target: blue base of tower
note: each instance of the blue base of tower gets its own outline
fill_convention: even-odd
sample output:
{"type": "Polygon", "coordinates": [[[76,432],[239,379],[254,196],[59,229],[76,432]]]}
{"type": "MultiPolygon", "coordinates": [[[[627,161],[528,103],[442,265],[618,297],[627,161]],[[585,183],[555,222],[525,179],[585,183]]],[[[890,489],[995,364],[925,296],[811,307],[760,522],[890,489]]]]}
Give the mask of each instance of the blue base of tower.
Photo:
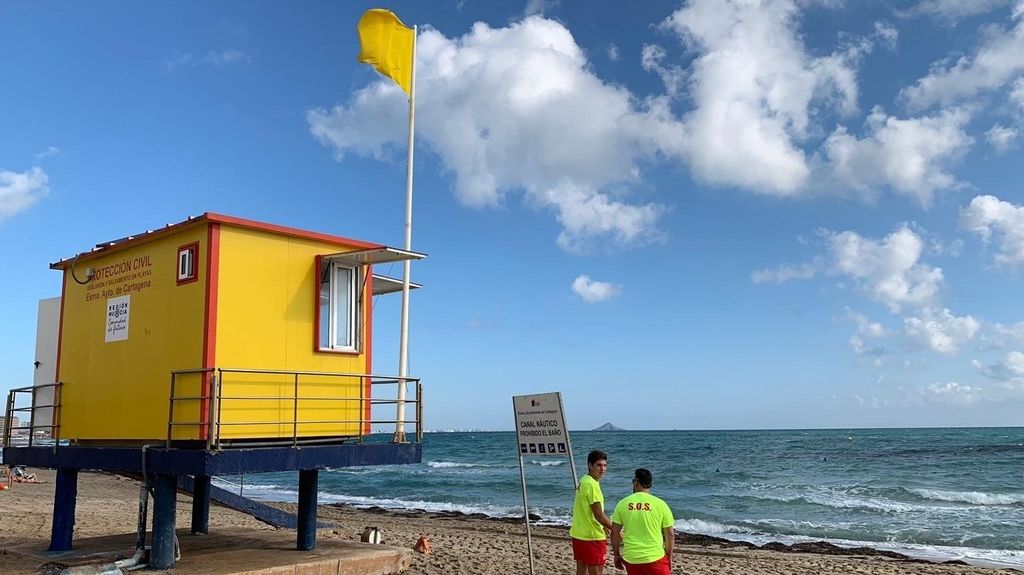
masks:
{"type": "Polygon", "coordinates": [[[299,471],[299,501],[296,548],[306,550],[316,546],[316,521],[318,473],[320,468],[420,463],[422,459],[422,443],[364,443],[332,445],[243,448],[215,451],[153,447],[109,447],[87,446],[33,447],[8,447],[3,450],[3,461],[8,464],[57,469],[50,551],[71,550],[79,470],[96,470],[145,474],[154,490],[152,544],[149,566],[152,570],[171,568],[174,562],[174,529],[176,510],[176,493],[181,476],[191,476],[197,487],[193,499],[193,532],[206,533],[209,510],[209,477],[267,472],[299,471]]]}

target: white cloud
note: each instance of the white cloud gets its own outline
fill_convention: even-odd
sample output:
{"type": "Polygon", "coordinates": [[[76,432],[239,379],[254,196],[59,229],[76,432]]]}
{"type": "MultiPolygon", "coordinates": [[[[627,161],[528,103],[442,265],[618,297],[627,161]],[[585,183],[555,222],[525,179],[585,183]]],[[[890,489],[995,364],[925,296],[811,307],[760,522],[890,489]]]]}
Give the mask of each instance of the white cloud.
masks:
{"type": "Polygon", "coordinates": [[[1017,129],[1005,127],[996,123],[990,130],[986,132],[986,139],[996,152],[1000,154],[1004,153],[1013,147],[1018,134],[1017,129]]]}
{"type": "Polygon", "coordinates": [[[905,317],[904,322],[905,335],[910,339],[919,342],[931,350],[946,355],[952,355],[957,353],[962,345],[971,340],[977,333],[981,325],[979,321],[969,315],[960,317],[956,316],[949,310],[944,308],[940,310],[925,307],[919,317],[905,317]]]}
{"type": "Polygon", "coordinates": [[[952,24],[964,18],[989,12],[997,8],[1007,5],[1011,0],[923,0],[911,9],[910,13],[927,15],[952,24]]]}
{"type": "Polygon", "coordinates": [[[1018,322],[1014,324],[1003,324],[996,322],[990,324],[986,323],[986,328],[979,337],[979,342],[977,348],[978,351],[1003,351],[1024,345],[1024,322],[1018,322]]]}
{"type": "Polygon", "coordinates": [[[860,138],[843,126],[837,126],[818,152],[808,152],[808,142],[824,128],[816,124],[832,109],[845,116],[857,111],[858,86],[855,67],[878,43],[894,50],[899,36],[896,27],[876,21],[872,35],[846,39],[829,55],[814,57],[807,53],[798,27],[801,4],[790,0],[743,1],[739,0],[697,0],[674,12],[663,25],[677,33],[695,54],[687,80],[694,109],[684,116],[689,136],[685,154],[695,176],[706,181],[777,195],[802,195],[830,188],[870,193],[885,187],[915,198],[927,207],[936,191],[959,185],[949,169],[973,144],[964,128],[970,116],[963,110],[947,110],[930,116],[902,118],[887,115],[876,107],[866,119],[866,134],[860,138]]]}
{"type": "Polygon", "coordinates": [[[651,44],[644,44],[641,53],[641,64],[644,70],[656,73],[661,79],[669,96],[676,96],[683,90],[686,79],[686,71],[679,66],[663,64],[667,54],[663,47],[651,44]]]}
{"type": "Polygon", "coordinates": [[[1020,380],[1024,381],[1024,354],[1019,351],[1010,351],[1003,360],[987,365],[983,364],[977,360],[971,362],[979,371],[983,376],[999,381],[1007,381],[1020,380]]]}
{"type": "Polygon", "coordinates": [[[173,70],[190,65],[195,61],[195,53],[191,52],[175,52],[176,53],[164,61],[164,67],[168,70],[173,70]]]}
{"type": "Polygon", "coordinates": [[[542,195],[543,201],[556,208],[558,221],[563,225],[557,240],[558,245],[568,252],[585,252],[590,238],[607,235],[621,245],[630,245],[659,237],[655,228],[656,222],[663,211],[661,207],[649,204],[640,206],[631,205],[615,200],[588,187],[565,180],[545,190],[542,195]]]}
{"type": "Polygon", "coordinates": [[[1016,24],[1010,29],[991,29],[972,57],[962,56],[952,65],[936,64],[928,75],[918,80],[916,84],[904,90],[903,94],[912,110],[921,110],[937,104],[946,105],[973,97],[983,92],[999,88],[1011,81],[1024,69],[1024,1],[1014,7],[1012,19],[1016,24]]]}
{"type": "Polygon", "coordinates": [[[619,49],[617,45],[613,43],[610,43],[607,48],[607,55],[610,61],[617,62],[621,60],[621,57],[619,49]]]}
{"type": "Polygon", "coordinates": [[[16,172],[0,170],[0,221],[10,218],[28,208],[49,192],[48,177],[40,167],[35,167],[25,172],[16,172]]]}
{"type": "Polygon", "coordinates": [[[1024,266],[1024,206],[1019,206],[990,195],[975,196],[967,208],[961,209],[960,220],[962,227],[977,234],[987,243],[995,239],[999,250],[995,257],[997,263],[1010,266],[1024,266]]]}
{"type": "Polygon", "coordinates": [[[1024,322],[1016,322],[1018,323],[1006,325],[998,323],[994,324],[994,329],[997,334],[1018,340],[1019,342],[1024,343],[1024,322]]]}
{"type": "Polygon", "coordinates": [[[1024,399],[1024,354],[1014,352],[1008,355],[1005,362],[991,366],[983,366],[977,361],[972,362],[985,376],[998,381],[988,385],[975,384],[967,385],[951,381],[944,383],[934,383],[919,389],[921,396],[927,401],[959,405],[971,405],[987,403],[997,403],[1024,399]]]}
{"type": "Polygon", "coordinates": [[[883,185],[891,186],[895,191],[917,198],[924,206],[930,205],[934,191],[955,187],[958,183],[955,177],[947,171],[947,166],[960,158],[974,142],[963,129],[969,118],[964,110],[946,110],[932,116],[904,119],[889,116],[876,106],[865,121],[869,134],[862,140],[851,134],[841,125],[831,134],[823,146],[827,161],[838,180],[849,187],[866,192],[883,185]]]}
{"type": "Polygon", "coordinates": [[[889,335],[887,330],[880,323],[871,321],[864,315],[847,308],[847,316],[858,324],[858,332],[862,335],[869,337],[876,338],[884,337],[889,335]]]}
{"type": "Polygon", "coordinates": [[[596,281],[592,280],[588,275],[579,275],[572,283],[572,290],[587,303],[597,303],[605,301],[618,296],[622,293],[622,286],[606,282],[596,281]]]}
{"type": "Polygon", "coordinates": [[[888,352],[884,346],[872,344],[869,340],[898,336],[912,344],[910,348],[925,349],[946,355],[954,355],[980,332],[981,322],[970,315],[958,316],[940,304],[940,292],[944,279],[941,268],[933,267],[921,261],[926,241],[907,224],[903,224],[883,239],[870,239],[852,231],[837,232],[825,230],[819,232],[826,245],[826,254],[803,267],[783,266],[774,270],[755,272],[752,276],[755,282],[808,278],[822,271],[828,275],[850,278],[865,296],[888,307],[891,312],[902,319],[903,331],[895,332],[847,307],[846,316],[857,324],[857,333],[848,338],[851,348],[859,355],[874,357],[875,365],[881,365],[882,359],[888,352]]]}
{"type": "Polygon", "coordinates": [[[246,52],[235,49],[220,49],[218,50],[211,50],[204,53],[190,52],[176,52],[171,57],[164,61],[165,68],[170,71],[184,67],[208,65],[219,67],[240,63],[251,62],[251,56],[246,52]]]}
{"type": "Polygon", "coordinates": [[[1018,112],[1024,113],[1024,78],[1020,78],[1014,83],[1009,96],[1011,103],[1015,104],[1019,108],[1018,112]]]}
{"type": "MultiPolygon", "coordinates": [[[[558,243],[566,249],[585,249],[596,237],[609,237],[621,244],[637,244],[658,240],[657,220],[664,208],[654,204],[630,203],[626,196],[629,186],[642,180],[643,163],[663,157],[679,157],[685,138],[684,127],[672,114],[665,98],[639,100],[624,88],[604,82],[594,75],[582,49],[561,23],[534,16],[500,29],[478,23],[461,38],[449,38],[429,28],[419,36],[417,70],[417,140],[431,149],[454,176],[455,194],[463,204],[477,208],[502,206],[510,194],[522,192],[528,204],[553,211],[563,226],[558,243]]],[[[379,80],[356,92],[346,105],[306,113],[312,134],[340,158],[349,153],[380,158],[405,146],[407,105],[405,94],[388,80],[379,80]]]]}
{"type": "MultiPolygon", "coordinates": [[[[799,28],[802,4],[796,0],[693,0],[661,24],[681,38],[689,51],[687,68],[674,62],[662,46],[645,45],[641,55],[642,68],[658,75],[665,85],[665,94],[640,99],[623,86],[601,80],[568,29],[560,23],[536,15],[498,29],[479,22],[465,36],[449,38],[429,27],[420,34],[417,67],[417,143],[435,154],[452,177],[455,196],[465,205],[477,208],[500,207],[520,195],[526,205],[551,212],[562,225],[557,244],[569,251],[587,251],[601,238],[626,247],[662,240],[658,225],[666,207],[633,196],[648,166],[664,161],[685,163],[698,180],[774,195],[797,196],[839,188],[871,193],[885,187],[929,205],[935,192],[961,185],[949,169],[974,142],[963,130],[969,115],[960,109],[902,120],[875,108],[868,117],[863,137],[838,126],[817,151],[812,148],[826,133],[821,120],[836,112],[844,116],[857,111],[856,65],[877,44],[894,47],[900,33],[893,26],[879,21],[865,38],[845,37],[831,54],[810,55],[799,28]],[[692,107],[680,117],[673,112],[684,97],[692,107]]],[[[342,105],[306,112],[311,133],[340,159],[352,154],[379,159],[398,158],[406,143],[406,95],[386,78],[358,90],[342,105]]],[[[782,281],[814,275],[811,268],[783,268],[752,273],[753,281],[782,281]]],[[[609,59],[619,57],[617,45],[607,46],[609,59]]],[[[545,2],[530,2],[531,10],[544,10],[545,2]]]]}
{"type": "Polygon", "coordinates": [[[845,275],[855,279],[860,287],[873,299],[886,305],[894,312],[906,307],[924,307],[934,302],[943,279],[942,270],[919,262],[924,246],[922,239],[905,224],[881,240],[871,240],[851,231],[837,232],[823,231],[831,260],[830,273],[845,275]]]}
{"type": "Polygon", "coordinates": [[[217,66],[224,66],[236,63],[251,61],[251,57],[244,52],[236,49],[225,49],[221,50],[214,50],[206,53],[202,58],[202,62],[217,66]]]}
{"type": "Polygon", "coordinates": [[[751,278],[754,283],[762,283],[767,282],[782,283],[796,279],[809,279],[815,276],[818,271],[818,266],[812,263],[797,266],[785,264],[773,269],[765,269],[752,272],[751,278]]]}
{"type": "Polygon", "coordinates": [[[872,363],[877,367],[881,367],[884,363],[884,357],[888,352],[884,347],[880,346],[868,345],[861,336],[856,335],[852,335],[849,340],[851,348],[857,355],[872,357],[872,363]]]}
{"type": "Polygon", "coordinates": [[[944,242],[938,238],[930,238],[929,253],[937,256],[947,255],[951,257],[960,257],[964,246],[964,242],[961,238],[956,238],[948,242],[944,242]]]}
{"type": "Polygon", "coordinates": [[[1024,353],[1017,351],[1013,351],[1008,354],[1004,363],[1008,371],[1013,374],[1014,377],[1024,377],[1024,353]]]}
{"type": "Polygon", "coordinates": [[[874,22],[875,37],[889,50],[894,50],[897,48],[899,35],[898,29],[891,25],[885,22],[874,22]]]}
{"type": "Polygon", "coordinates": [[[798,28],[798,5],[791,0],[767,0],[761,3],[738,0],[695,0],[672,14],[663,25],[676,32],[697,55],[692,64],[689,95],[696,106],[685,118],[693,143],[686,151],[692,169],[701,179],[718,184],[739,186],[767,194],[792,195],[802,192],[811,173],[805,154],[798,144],[809,135],[812,103],[836,107],[845,114],[856,110],[857,86],[853,64],[866,48],[862,45],[824,57],[810,57],[804,48],[798,28]]]}
{"type": "MultiPolygon", "coordinates": [[[[403,92],[392,84],[376,82],[356,92],[348,107],[336,106],[330,112],[315,109],[306,112],[311,132],[322,144],[330,146],[334,151],[336,159],[340,161],[349,153],[372,157],[378,160],[386,160],[407,134],[407,123],[400,120],[403,107],[407,110],[407,103],[403,103],[403,92]]],[[[421,104],[418,116],[422,118],[424,111],[421,104]]]]}
{"type": "Polygon", "coordinates": [[[945,404],[960,405],[964,406],[971,405],[983,400],[982,390],[975,386],[961,384],[954,381],[950,381],[945,383],[934,383],[922,389],[921,392],[923,398],[928,401],[945,404]]]}
{"type": "Polygon", "coordinates": [[[53,156],[60,154],[62,152],[59,148],[52,146],[48,146],[44,151],[34,154],[33,153],[33,158],[37,161],[53,156]]]}

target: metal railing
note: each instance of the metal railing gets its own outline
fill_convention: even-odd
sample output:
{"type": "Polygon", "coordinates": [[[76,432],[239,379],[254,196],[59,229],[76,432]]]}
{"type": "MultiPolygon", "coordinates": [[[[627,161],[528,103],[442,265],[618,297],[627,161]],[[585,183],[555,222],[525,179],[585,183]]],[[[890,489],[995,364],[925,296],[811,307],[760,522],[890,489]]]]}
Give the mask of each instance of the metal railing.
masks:
{"type": "Polygon", "coordinates": [[[372,431],[374,425],[398,425],[398,419],[373,419],[373,406],[396,405],[399,400],[379,398],[365,392],[375,386],[395,385],[404,385],[415,384],[415,399],[404,399],[405,404],[414,404],[414,419],[401,422],[415,426],[416,442],[423,442],[423,397],[422,384],[419,378],[352,373],[224,368],[173,370],[171,374],[166,444],[169,449],[175,439],[175,429],[181,427],[198,429],[195,439],[205,437],[206,448],[218,450],[240,438],[224,437],[224,428],[232,426],[291,426],[291,437],[278,437],[257,443],[248,438],[242,438],[238,443],[247,447],[273,445],[320,443],[350,438],[361,442],[367,430],[372,431]],[[260,402],[278,402],[277,407],[265,408],[282,412],[282,403],[290,405],[291,417],[272,420],[241,420],[223,417],[225,409],[251,410],[260,402]],[[325,380],[335,380],[350,379],[358,388],[358,396],[308,395],[310,389],[325,387],[325,380]],[[333,410],[339,406],[350,406],[357,401],[359,417],[355,419],[300,419],[300,412],[333,410]],[[271,384],[279,389],[286,383],[290,386],[290,393],[260,394],[239,394],[231,392],[271,384]],[[352,425],[357,431],[352,433],[311,434],[305,431],[316,425],[323,426],[352,425]],[[192,394],[178,395],[182,378],[199,378],[192,394]],[[198,404],[194,412],[199,420],[177,420],[185,404],[198,404]],[[270,381],[261,381],[255,376],[271,377],[270,381]],[[318,402],[318,406],[310,407],[311,402],[318,402]],[[248,402],[240,408],[238,402],[248,402]]]}
{"type": "Polygon", "coordinates": [[[10,447],[14,444],[25,444],[31,448],[35,442],[45,440],[48,444],[60,441],[60,405],[62,382],[51,383],[12,389],[8,392],[3,429],[2,443],[3,447],[10,447]],[[35,417],[40,410],[52,409],[51,421],[47,424],[40,424],[35,417]],[[41,404],[36,402],[40,391],[53,388],[50,404],[41,404]],[[14,426],[14,420],[19,413],[27,413],[28,425],[14,426]],[[38,438],[37,430],[48,430],[48,434],[38,438]],[[19,407],[26,395],[29,399],[29,405],[19,407]],[[27,441],[22,441],[24,435],[22,430],[27,430],[27,441]]]}

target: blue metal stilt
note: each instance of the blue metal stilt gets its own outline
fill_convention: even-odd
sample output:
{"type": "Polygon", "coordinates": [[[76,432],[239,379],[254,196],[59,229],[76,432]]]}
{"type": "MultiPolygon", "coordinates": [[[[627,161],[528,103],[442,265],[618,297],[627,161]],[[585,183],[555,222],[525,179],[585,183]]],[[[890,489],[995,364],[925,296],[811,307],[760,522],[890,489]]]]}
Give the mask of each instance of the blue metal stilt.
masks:
{"type": "Polygon", "coordinates": [[[318,476],[318,469],[299,470],[299,485],[297,539],[297,550],[313,550],[316,546],[317,504],[318,476]]]}
{"type": "Polygon", "coordinates": [[[77,489],[78,469],[59,468],[56,473],[51,536],[49,551],[70,551],[72,547],[73,533],[77,495],[77,489]]]}
{"type": "Polygon", "coordinates": [[[202,475],[198,475],[194,477],[193,486],[193,494],[192,511],[191,534],[208,534],[210,499],[210,490],[211,480],[210,476],[202,475]]]}
{"type": "Polygon", "coordinates": [[[152,540],[152,547],[149,565],[149,569],[167,569],[173,567],[175,551],[174,547],[176,510],[177,476],[169,474],[155,474],[154,487],[154,498],[152,540]]]}

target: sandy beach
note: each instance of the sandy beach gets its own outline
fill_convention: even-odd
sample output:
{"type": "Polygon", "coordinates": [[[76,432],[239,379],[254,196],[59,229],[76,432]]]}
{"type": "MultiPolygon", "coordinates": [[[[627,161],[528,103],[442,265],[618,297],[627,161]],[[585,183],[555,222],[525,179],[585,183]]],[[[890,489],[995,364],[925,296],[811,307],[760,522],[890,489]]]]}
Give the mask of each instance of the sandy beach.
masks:
{"type": "MultiPolygon", "coordinates": [[[[526,536],[522,525],[481,517],[457,514],[354,509],[346,506],[321,506],[320,519],[336,526],[320,531],[320,537],[356,540],[367,525],[380,528],[384,544],[411,548],[422,534],[432,542],[431,555],[416,554],[409,573],[418,575],[528,573],[526,536]]],[[[758,573],[780,575],[850,574],[873,575],[908,574],[931,574],[988,575],[1018,571],[949,564],[937,564],[883,556],[839,555],[732,547],[710,541],[676,545],[673,573],[697,574],[758,573]]],[[[0,540],[0,561],[4,575],[38,574],[38,563],[9,553],[9,548],[35,544],[44,548],[48,542],[53,491],[53,471],[35,470],[44,484],[16,484],[12,489],[0,492],[0,516],[4,528],[0,540]]],[[[80,475],[75,534],[77,538],[133,532],[135,524],[138,482],[105,473],[84,472],[80,475]]],[[[567,532],[563,527],[534,527],[533,535],[537,573],[573,573],[567,532]]],[[[246,515],[215,505],[211,508],[210,531],[228,527],[263,530],[274,529],[246,515]]],[[[190,499],[180,495],[177,518],[179,528],[187,528],[190,522],[190,499]]],[[[605,573],[623,573],[608,565],[605,573]]],[[[294,505],[279,504],[282,508],[294,511],[294,505]]]]}

